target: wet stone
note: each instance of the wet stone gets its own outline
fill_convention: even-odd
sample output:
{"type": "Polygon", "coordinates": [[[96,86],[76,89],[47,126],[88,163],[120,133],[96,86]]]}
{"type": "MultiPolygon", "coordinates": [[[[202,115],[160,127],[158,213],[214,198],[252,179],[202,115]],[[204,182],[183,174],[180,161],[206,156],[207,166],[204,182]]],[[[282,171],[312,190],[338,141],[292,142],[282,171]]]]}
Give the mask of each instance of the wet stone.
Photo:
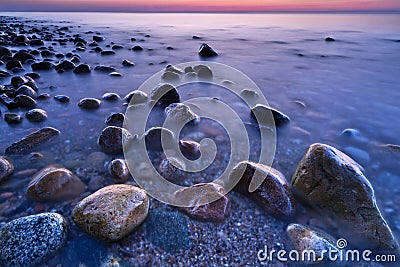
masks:
{"type": "Polygon", "coordinates": [[[105,120],[106,125],[111,126],[115,126],[122,127],[125,117],[126,116],[122,113],[113,113],[107,117],[106,122],[105,120]]]}
{"type": "Polygon", "coordinates": [[[288,116],[281,112],[275,109],[268,107],[264,105],[259,104],[252,108],[251,112],[252,116],[256,119],[261,126],[269,125],[271,122],[271,114],[274,121],[275,125],[280,126],[284,125],[290,122],[290,118],[288,116]]]}
{"type": "Polygon", "coordinates": [[[109,165],[108,170],[113,179],[115,183],[122,183],[126,182],[129,178],[130,177],[130,173],[126,163],[125,160],[121,159],[114,159],[109,165]]]}
{"type": "Polygon", "coordinates": [[[208,44],[204,43],[200,46],[199,53],[199,55],[202,57],[213,57],[218,56],[218,53],[209,46],[208,44]]]}
{"type": "MultiPolygon", "coordinates": [[[[81,64],[77,66],[73,71],[74,73],[79,74],[87,74],[91,72],[91,69],[89,65],[85,64],[81,64]]],[[[73,60],[70,61],[74,62],[73,60]]]]}
{"type": "Polygon", "coordinates": [[[100,107],[101,103],[101,101],[97,99],[93,98],[83,98],[85,99],[81,99],[78,103],[78,106],[83,109],[98,109],[100,107]]]}
{"type": "Polygon", "coordinates": [[[200,158],[201,154],[200,148],[200,144],[194,141],[184,139],[179,141],[179,147],[182,153],[187,159],[192,160],[196,160],[200,158]]]}
{"type": "Polygon", "coordinates": [[[28,186],[26,194],[27,198],[36,201],[43,202],[54,201],[54,202],[70,200],[75,198],[81,195],[85,191],[85,186],[81,180],[70,171],[68,169],[55,167],[50,166],[43,169],[33,176],[28,186]]]}
{"type": "Polygon", "coordinates": [[[157,151],[162,151],[163,149],[163,145],[167,147],[164,148],[167,148],[173,144],[174,142],[174,134],[169,130],[165,128],[161,127],[153,127],[146,131],[145,136],[145,141],[147,148],[157,151]],[[165,143],[162,143],[162,135],[164,135],[165,140],[165,143]]]}
{"type": "Polygon", "coordinates": [[[131,137],[131,135],[126,129],[119,127],[113,126],[109,126],[104,129],[103,130],[100,135],[98,140],[98,144],[102,150],[106,153],[111,154],[122,154],[123,152],[123,146],[126,145],[131,137]]]}
{"type": "Polygon", "coordinates": [[[32,109],[25,113],[26,118],[30,121],[33,122],[42,122],[46,120],[47,119],[47,115],[46,111],[45,111],[41,109],[32,109]]]}
{"type": "Polygon", "coordinates": [[[55,98],[54,99],[62,103],[66,103],[70,101],[70,98],[68,96],[64,95],[57,95],[53,97],[55,98]]]}
{"type": "Polygon", "coordinates": [[[75,68],[75,64],[72,62],[68,60],[63,60],[63,61],[56,65],[55,68],[57,70],[73,70],[75,68]]]}
{"type": "MultiPolygon", "coordinates": [[[[104,65],[99,65],[95,66],[94,70],[97,71],[101,72],[110,73],[115,71],[117,70],[113,67],[104,65]]],[[[102,51],[105,52],[107,51],[102,51]]]]}
{"type": "Polygon", "coordinates": [[[108,101],[116,101],[120,99],[120,96],[118,94],[114,93],[105,93],[104,95],[103,93],[102,99],[108,101]]]}
{"type": "Polygon", "coordinates": [[[6,69],[11,70],[15,68],[23,68],[23,67],[20,61],[18,60],[11,60],[7,62],[6,65],[6,69]]]}
{"type": "Polygon", "coordinates": [[[271,167],[261,164],[247,161],[243,161],[236,165],[232,171],[229,178],[230,182],[235,181],[240,177],[239,181],[235,187],[234,190],[250,198],[266,211],[276,216],[285,218],[295,215],[295,204],[293,195],[287,182],[283,174],[271,167]],[[261,185],[252,192],[251,193],[249,187],[252,181],[261,185]]]}
{"type": "Polygon", "coordinates": [[[0,231],[0,261],[4,262],[6,266],[37,266],[47,260],[61,248],[62,248],[67,238],[68,229],[67,222],[60,214],[54,213],[40,213],[42,214],[33,215],[16,219],[6,224],[0,231]]]}
{"type": "Polygon", "coordinates": [[[147,217],[149,205],[149,199],[145,191],[137,187],[129,185],[118,184],[105,187],[90,195],[77,204],[73,210],[72,217],[75,223],[83,230],[89,234],[98,238],[111,241],[116,241],[121,239],[128,235],[138,227],[147,217]]]}
{"type": "Polygon", "coordinates": [[[180,103],[173,103],[166,107],[164,112],[167,118],[172,120],[177,123],[186,123],[190,122],[193,124],[197,124],[201,118],[191,110],[190,107],[184,104],[180,103]]]}
{"type": "Polygon", "coordinates": [[[173,201],[182,205],[188,205],[188,207],[180,207],[179,209],[181,210],[189,216],[194,219],[202,221],[223,222],[229,214],[229,200],[224,189],[220,185],[213,183],[209,183],[205,184],[198,184],[176,191],[173,196],[173,201]]]}
{"type": "Polygon", "coordinates": [[[28,60],[35,60],[35,57],[31,54],[25,51],[21,50],[14,54],[13,58],[22,61],[20,62],[24,62],[28,60]]]}
{"type": "Polygon", "coordinates": [[[185,169],[185,167],[184,163],[175,158],[171,157],[162,160],[159,166],[159,172],[162,177],[167,180],[174,183],[181,184],[184,182],[186,174],[183,170],[185,169]]]}
{"type": "Polygon", "coordinates": [[[157,105],[167,106],[173,103],[178,103],[180,102],[180,98],[179,94],[177,90],[173,85],[165,83],[161,84],[160,84],[153,89],[151,95],[151,99],[157,101],[157,105]]]}
{"type": "Polygon", "coordinates": [[[46,61],[44,61],[40,62],[31,64],[31,67],[33,71],[42,70],[50,70],[55,67],[54,66],[53,63],[46,61]]]}
{"type": "Polygon", "coordinates": [[[20,94],[16,96],[14,100],[15,100],[19,107],[26,108],[31,108],[36,107],[37,103],[32,97],[26,95],[20,94]]]}
{"type": "Polygon", "coordinates": [[[30,134],[6,148],[5,152],[9,154],[15,154],[26,153],[39,146],[51,140],[60,135],[60,131],[54,128],[50,127],[45,127],[35,132],[30,134]]]}
{"type": "Polygon", "coordinates": [[[125,59],[124,61],[123,59],[122,65],[126,67],[133,67],[135,64],[134,63],[130,61],[125,59]]]}
{"type": "Polygon", "coordinates": [[[13,113],[5,113],[4,116],[4,120],[9,124],[18,124],[22,122],[23,118],[19,114],[13,113]]]}
{"type": "Polygon", "coordinates": [[[14,170],[14,166],[13,164],[8,158],[0,156],[0,183],[5,180],[7,179],[13,174],[14,170]]]}
{"type": "Polygon", "coordinates": [[[32,98],[36,98],[37,96],[37,94],[35,90],[34,90],[30,87],[26,85],[22,85],[15,91],[15,95],[24,95],[28,96],[32,98]]]}
{"type": "Polygon", "coordinates": [[[134,104],[139,104],[144,103],[148,101],[148,97],[147,94],[139,90],[135,90],[127,94],[124,98],[124,99],[127,103],[134,104]]]}
{"type": "Polygon", "coordinates": [[[132,51],[143,51],[143,48],[140,46],[134,46],[132,49],[132,51]]]}

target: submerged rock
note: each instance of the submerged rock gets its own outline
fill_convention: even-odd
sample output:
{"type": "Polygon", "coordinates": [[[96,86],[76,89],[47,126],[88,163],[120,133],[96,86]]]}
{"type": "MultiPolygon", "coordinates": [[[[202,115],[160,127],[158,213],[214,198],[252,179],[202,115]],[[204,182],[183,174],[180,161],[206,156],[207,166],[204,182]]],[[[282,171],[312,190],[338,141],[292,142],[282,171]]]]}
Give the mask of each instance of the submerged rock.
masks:
{"type": "Polygon", "coordinates": [[[293,216],[295,213],[295,204],[293,195],[289,187],[283,174],[271,167],[261,164],[247,161],[243,161],[236,165],[232,171],[229,178],[231,180],[237,180],[240,175],[240,179],[234,189],[234,190],[249,197],[265,210],[276,216],[284,217],[293,216]],[[252,181],[254,181],[262,184],[252,192],[249,192],[249,187],[252,181]]]}
{"type": "Polygon", "coordinates": [[[371,161],[371,160],[370,156],[368,152],[359,148],[351,146],[343,148],[343,150],[346,154],[350,156],[354,159],[362,163],[367,163],[371,161]]]}
{"type": "Polygon", "coordinates": [[[47,115],[46,111],[45,111],[41,109],[32,109],[25,113],[26,118],[30,121],[33,122],[42,122],[46,120],[47,119],[47,115]]]}
{"type": "Polygon", "coordinates": [[[77,204],[73,210],[72,217],[75,223],[83,230],[89,234],[101,239],[112,241],[117,241],[128,235],[146,219],[148,213],[149,203],[149,199],[145,191],[135,186],[118,184],[120,185],[112,185],[105,187],[90,195],[77,204]]]}
{"type": "Polygon", "coordinates": [[[60,135],[60,131],[54,128],[50,127],[45,127],[41,129],[31,134],[30,134],[6,148],[5,152],[9,154],[16,154],[29,152],[40,145],[51,140],[60,135]]]}
{"type": "Polygon", "coordinates": [[[122,154],[123,152],[123,146],[127,144],[127,143],[131,137],[131,135],[126,129],[119,127],[113,126],[109,126],[104,129],[100,135],[98,140],[98,144],[102,150],[106,153],[111,154],[122,154]]]}
{"type": "Polygon", "coordinates": [[[293,177],[292,182],[295,192],[301,198],[324,218],[329,219],[339,225],[334,226],[338,229],[339,234],[352,241],[356,246],[372,249],[376,249],[386,251],[398,252],[399,247],[389,227],[379,211],[372,186],[364,175],[360,166],[356,162],[346,155],[333,147],[323,144],[312,144],[301,161],[293,177]]]}
{"type": "Polygon", "coordinates": [[[101,101],[97,99],[93,98],[83,98],[78,102],[78,106],[83,109],[98,109],[100,107],[101,103],[101,101]]]}
{"type": "Polygon", "coordinates": [[[0,157],[0,183],[8,178],[13,174],[14,170],[14,166],[10,160],[5,157],[0,157]]]}
{"type": "Polygon", "coordinates": [[[180,210],[187,214],[192,218],[203,221],[223,222],[229,214],[229,200],[224,189],[220,185],[212,183],[207,183],[205,184],[197,184],[190,187],[187,187],[177,191],[174,193],[173,198],[176,203],[188,203],[191,207],[181,207],[180,210]],[[204,202],[209,202],[207,201],[212,198],[213,199],[218,198],[217,200],[210,203],[204,204],[204,202]]]}
{"type": "Polygon", "coordinates": [[[67,222],[60,214],[54,213],[43,213],[41,214],[33,215],[19,218],[8,223],[0,230],[0,261],[4,263],[7,266],[37,266],[47,260],[59,250],[64,244],[67,238],[68,229],[67,222]]]}
{"type": "Polygon", "coordinates": [[[64,95],[57,95],[53,97],[55,98],[54,99],[62,103],[66,103],[70,101],[70,98],[68,96],[64,95]]]}
{"type": "Polygon", "coordinates": [[[204,43],[200,46],[199,53],[199,55],[203,57],[213,57],[218,56],[218,53],[211,48],[208,44],[204,43]]]}
{"type": "Polygon", "coordinates": [[[290,122],[290,118],[288,116],[281,112],[272,108],[265,106],[266,105],[257,104],[251,111],[252,116],[256,119],[261,126],[265,125],[269,125],[271,123],[270,118],[270,114],[272,114],[272,117],[275,123],[275,125],[280,126],[286,124],[290,122]]]}
{"type": "Polygon", "coordinates": [[[81,195],[85,190],[85,186],[81,180],[70,171],[64,168],[59,168],[50,166],[43,169],[33,176],[28,186],[26,194],[27,198],[36,201],[44,202],[51,201],[64,201],[73,199],[81,195]]]}
{"type": "Polygon", "coordinates": [[[180,102],[180,98],[179,94],[177,90],[173,85],[165,83],[157,85],[152,91],[151,96],[151,100],[157,101],[158,106],[159,105],[167,106],[173,103],[177,103],[180,102]]]}

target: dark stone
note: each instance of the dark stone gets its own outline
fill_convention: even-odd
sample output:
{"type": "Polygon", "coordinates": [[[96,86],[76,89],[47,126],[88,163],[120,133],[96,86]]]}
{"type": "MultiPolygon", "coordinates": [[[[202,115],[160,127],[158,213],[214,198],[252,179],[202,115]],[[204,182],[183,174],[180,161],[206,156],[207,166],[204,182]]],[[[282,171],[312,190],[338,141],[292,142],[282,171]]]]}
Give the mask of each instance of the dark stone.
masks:
{"type": "Polygon", "coordinates": [[[0,78],[3,78],[11,76],[12,75],[8,72],[3,70],[0,70],[0,78]]]}
{"type": "Polygon", "coordinates": [[[9,48],[3,47],[1,45],[0,50],[0,57],[6,56],[11,57],[12,57],[12,53],[11,50],[7,49],[9,48]]]}
{"type": "Polygon", "coordinates": [[[121,74],[117,72],[112,72],[108,74],[109,76],[118,77],[122,77],[122,74],[121,74]]]}
{"type": "Polygon", "coordinates": [[[104,129],[103,130],[100,135],[98,140],[98,144],[102,150],[106,153],[111,154],[122,154],[123,152],[123,146],[126,145],[131,137],[131,135],[126,129],[119,127],[113,126],[109,126],[104,129]]]}
{"type": "Polygon", "coordinates": [[[55,98],[54,99],[62,103],[66,103],[70,101],[70,98],[68,96],[64,95],[57,95],[53,97],[55,98]]]}
{"type": "Polygon", "coordinates": [[[122,127],[125,117],[126,116],[122,113],[114,113],[107,117],[106,122],[105,120],[106,125],[111,126],[115,126],[122,127]]]}
{"type": "Polygon", "coordinates": [[[152,100],[156,100],[157,101],[157,105],[167,106],[173,103],[178,103],[180,102],[180,98],[179,94],[177,90],[173,85],[164,83],[166,84],[161,84],[152,90],[151,97],[152,100]]]}
{"type": "Polygon", "coordinates": [[[119,45],[113,45],[112,48],[114,50],[123,49],[123,46],[119,45]]]}
{"type": "Polygon", "coordinates": [[[21,123],[23,118],[18,114],[14,113],[5,113],[4,116],[4,120],[9,124],[17,124],[21,123]]]}
{"type": "Polygon", "coordinates": [[[50,94],[46,93],[43,93],[37,96],[37,100],[45,100],[50,98],[51,97],[50,94]]]}
{"type": "Polygon", "coordinates": [[[35,57],[31,54],[23,50],[21,50],[14,54],[13,58],[21,61],[24,62],[27,60],[35,60],[35,57]]]}
{"type": "Polygon", "coordinates": [[[93,41],[100,42],[105,40],[105,38],[104,37],[95,35],[94,37],[93,35],[93,41]]]}
{"type": "Polygon", "coordinates": [[[127,103],[134,102],[131,104],[138,104],[147,102],[148,98],[147,94],[139,90],[135,90],[127,94],[124,98],[124,99],[127,103]]]}
{"type": "Polygon", "coordinates": [[[0,183],[5,180],[7,179],[13,174],[14,170],[14,166],[13,164],[8,158],[0,156],[0,183]]]}
{"type": "Polygon", "coordinates": [[[99,53],[104,56],[107,55],[115,55],[115,51],[109,50],[104,50],[99,53]]]}
{"type": "Polygon", "coordinates": [[[164,149],[167,148],[173,144],[174,140],[174,134],[169,130],[165,128],[161,127],[153,127],[146,131],[145,136],[145,142],[148,149],[156,151],[162,151],[163,149],[163,145],[168,147],[164,147],[164,149]],[[166,143],[162,143],[162,135],[164,135],[166,139],[166,143]]]}
{"type": "Polygon", "coordinates": [[[27,73],[24,75],[33,79],[36,79],[40,78],[40,74],[36,73],[32,72],[34,73],[27,73]]]}
{"type": "Polygon", "coordinates": [[[333,42],[336,40],[334,38],[330,37],[326,37],[325,40],[327,42],[333,42]]]}
{"type": "Polygon", "coordinates": [[[97,99],[93,98],[83,98],[85,99],[81,99],[78,103],[78,105],[80,108],[87,109],[98,109],[100,106],[101,105],[101,101],[97,99]]]}
{"type": "Polygon", "coordinates": [[[199,40],[197,39],[201,39],[201,37],[194,35],[193,34],[192,39],[199,40]]]}
{"type": "Polygon", "coordinates": [[[76,67],[75,68],[73,71],[74,73],[79,74],[85,74],[90,73],[91,69],[89,65],[87,64],[81,64],[76,67]]]}
{"type": "Polygon", "coordinates": [[[43,40],[37,39],[33,39],[30,41],[30,45],[33,46],[43,46],[44,44],[43,40]]]}
{"type": "Polygon", "coordinates": [[[191,241],[188,232],[188,219],[177,212],[168,212],[157,209],[153,209],[155,210],[150,211],[147,219],[145,222],[146,236],[149,241],[154,245],[167,252],[172,254],[177,253],[181,251],[189,250],[191,246],[191,241]]]}
{"type": "Polygon", "coordinates": [[[61,70],[59,69],[66,70],[71,70],[75,68],[75,64],[72,62],[67,60],[63,60],[63,61],[56,65],[55,68],[57,70],[61,70]]]}
{"type": "Polygon", "coordinates": [[[265,125],[270,125],[271,121],[271,114],[273,119],[276,126],[282,126],[290,122],[290,118],[285,114],[275,109],[265,106],[266,105],[257,104],[251,111],[252,116],[257,120],[258,124],[262,126],[265,125]]]}
{"type": "Polygon", "coordinates": [[[28,152],[29,152],[42,144],[47,142],[51,140],[60,135],[60,131],[54,128],[50,127],[45,127],[33,133],[28,135],[6,148],[5,153],[10,154],[22,154],[28,152]]]}
{"type": "Polygon", "coordinates": [[[122,183],[126,182],[129,178],[130,177],[130,173],[126,163],[125,160],[121,159],[114,159],[109,165],[108,169],[109,173],[113,179],[115,183],[122,183]]]}
{"type": "Polygon", "coordinates": [[[113,67],[104,65],[98,65],[96,66],[95,66],[94,70],[96,71],[108,73],[116,71],[117,70],[113,67]]]}
{"type": "Polygon", "coordinates": [[[135,46],[131,49],[134,51],[143,51],[143,48],[140,46],[135,46]]]}
{"type": "Polygon", "coordinates": [[[33,89],[33,90],[38,91],[38,88],[35,82],[32,77],[26,76],[15,76],[11,78],[11,85],[15,88],[17,88],[21,86],[22,85],[26,85],[33,89]]]}
{"type": "Polygon", "coordinates": [[[199,159],[201,155],[200,148],[200,144],[194,141],[190,140],[180,140],[179,143],[179,147],[182,153],[187,159],[191,160],[195,160],[199,159]]]}
{"type": "Polygon", "coordinates": [[[125,59],[124,61],[123,59],[122,65],[126,67],[133,67],[135,64],[134,63],[130,61],[125,59]]]}
{"type": "Polygon", "coordinates": [[[23,67],[20,61],[18,60],[11,60],[7,62],[6,65],[6,69],[11,70],[15,68],[23,68],[23,67]]]}
{"type": "Polygon", "coordinates": [[[53,57],[54,55],[54,53],[48,50],[44,50],[40,52],[41,56],[44,57],[53,57]]]}
{"type": "Polygon", "coordinates": [[[31,67],[33,71],[42,70],[50,70],[55,66],[50,62],[47,61],[43,61],[38,63],[33,63],[31,66],[31,67]]]}
{"type": "Polygon", "coordinates": [[[102,99],[108,101],[116,101],[120,99],[120,96],[118,94],[114,93],[105,93],[104,95],[103,93],[102,99]]]}
{"type": "Polygon", "coordinates": [[[9,98],[7,94],[1,94],[0,97],[0,103],[7,107],[9,109],[14,109],[18,107],[18,105],[16,101],[10,98],[9,98]]]}
{"type": "Polygon", "coordinates": [[[20,35],[16,36],[13,40],[13,43],[18,44],[26,44],[30,42],[30,40],[24,35],[20,35]]]}
{"type": "Polygon", "coordinates": [[[16,96],[14,100],[15,100],[19,107],[26,108],[31,108],[36,107],[37,103],[34,99],[29,96],[20,94],[16,96]]]}
{"type": "Polygon", "coordinates": [[[20,94],[28,96],[32,98],[36,98],[37,97],[37,93],[30,87],[26,85],[22,85],[15,91],[15,95],[20,95],[20,94]]]}
{"type": "Polygon", "coordinates": [[[25,113],[26,118],[30,121],[33,122],[42,122],[46,120],[47,119],[47,115],[46,111],[45,111],[41,109],[32,109],[25,113]]]}
{"type": "Polygon", "coordinates": [[[201,45],[199,51],[199,55],[202,57],[213,57],[218,56],[218,53],[215,51],[208,45],[204,43],[204,44],[201,45]]]}

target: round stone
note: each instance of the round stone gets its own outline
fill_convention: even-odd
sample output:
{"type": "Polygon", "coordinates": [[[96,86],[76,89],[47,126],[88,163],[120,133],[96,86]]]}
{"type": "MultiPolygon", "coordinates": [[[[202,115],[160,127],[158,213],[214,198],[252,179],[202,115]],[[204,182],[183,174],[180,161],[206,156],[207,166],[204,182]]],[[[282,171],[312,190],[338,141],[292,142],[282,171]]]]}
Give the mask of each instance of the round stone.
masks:
{"type": "Polygon", "coordinates": [[[102,150],[106,153],[111,154],[122,154],[123,152],[123,146],[128,142],[131,137],[131,135],[126,129],[119,127],[113,126],[109,126],[104,129],[100,135],[98,140],[98,144],[102,150]]]}
{"type": "Polygon", "coordinates": [[[0,182],[1,182],[11,176],[14,171],[14,166],[10,161],[10,160],[4,157],[0,157],[0,182]]]}
{"type": "Polygon", "coordinates": [[[46,120],[47,119],[47,115],[46,111],[45,111],[41,109],[31,109],[33,110],[29,110],[25,115],[28,120],[32,122],[42,122],[46,120]]]}
{"type": "Polygon", "coordinates": [[[78,106],[83,109],[98,109],[100,107],[101,103],[101,101],[97,99],[93,98],[83,98],[85,99],[81,99],[78,103],[78,106]]]}

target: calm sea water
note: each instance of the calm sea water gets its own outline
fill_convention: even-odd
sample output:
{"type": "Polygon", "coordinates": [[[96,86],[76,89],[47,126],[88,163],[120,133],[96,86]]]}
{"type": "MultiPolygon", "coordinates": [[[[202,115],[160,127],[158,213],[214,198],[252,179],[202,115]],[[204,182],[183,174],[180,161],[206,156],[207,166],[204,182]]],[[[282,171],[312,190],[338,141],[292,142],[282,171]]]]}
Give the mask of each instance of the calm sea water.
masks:
{"type": "MultiPolygon", "coordinates": [[[[376,188],[378,200],[382,207],[391,207],[389,201],[399,204],[400,198],[396,197],[400,183],[399,157],[382,150],[381,144],[400,144],[400,14],[138,14],[94,13],[3,13],[39,21],[33,22],[63,26],[80,26],[72,30],[84,33],[90,30],[101,33],[106,39],[102,46],[113,42],[125,47],[114,56],[103,57],[96,53],[80,52],[83,60],[93,66],[100,64],[115,66],[124,77],[117,78],[94,72],[89,76],[78,76],[72,73],[42,72],[39,84],[42,91],[57,94],[66,94],[72,98],[69,106],[61,106],[53,101],[43,106],[50,114],[46,125],[58,127],[63,133],[61,148],[53,148],[54,160],[60,163],[98,150],[96,140],[104,125],[104,119],[110,112],[124,112],[123,106],[104,103],[100,110],[85,114],[74,104],[82,97],[99,97],[106,92],[115,92],[123,95],[135,89],[153,74],[163,69],[166,65],[199,60],[197,53],[200,43],[207,42],[221,55],[211,60],[232,66],[250,77],[264,93],[270,105],[289,115],[292,120],[291,125],[279,132],[276,162],[277,168],[284,172],[289,179],[309,144],[323,142],[342,149],[350,147],[359,149],[367,153],[370,159],[366,160],[364,153],[354,152],[354,156],[365,168],[368,177],[376,188]],[[346,127],[360,130],[361,137],[355,140],[339,136],[346,127]],[[121,63],[124,58],[136,63],[135,68],[122,68],[121,63]],[[140,53],[135,53],[127,49],[139,44],[146,49],[140,53]],[[336,42],[324,42],[327,35],[335,38],[336,42]],[[201,36],[200,40],[191,39],[193,35],[201,36]],[[304,108],[294,101],[304,102],[304,108]],[[62,155],[58,155],[57,149],[62,149],[62,155]],[[136,42],[130,41],[131,37],[137,38],[136,42]]],[[[25,135],[33,125],[26,121],[14,128],[0,121],[0,147],[2,151],[12,141],[25,135]]],[[[242,103],[222,90],[216,90],[205,94],[215,96],[243,111],[242,103]]],[[[181,94],[186,99],[202,94],[200,87],[181,94]]],[[[395,211],[387,214],[391,226],[400,225],[395,211]]],[[[73,44],[61,48],[57,43],[54,47],[56,51],[69,52],[73,50],[73,44]]]]}

